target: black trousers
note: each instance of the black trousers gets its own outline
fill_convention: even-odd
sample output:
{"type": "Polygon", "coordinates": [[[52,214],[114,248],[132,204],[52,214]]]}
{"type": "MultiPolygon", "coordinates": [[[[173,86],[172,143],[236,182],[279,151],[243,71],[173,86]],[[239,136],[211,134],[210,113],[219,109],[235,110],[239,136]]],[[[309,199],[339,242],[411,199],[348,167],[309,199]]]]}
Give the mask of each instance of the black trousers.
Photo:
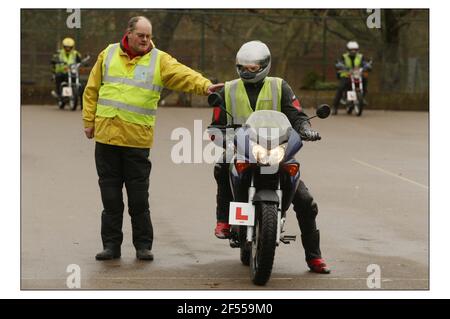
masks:
{"type": "MultiPolygon", "coordinates": [[[[308,189],[302,180],[300,183],[294,196],[293,202],[293,206],[297,219],[301,233],[303,248],[304,246],[306,260],[310,260],[316,258],[321,258],[320,243],[320,236],[316,224],[316,217],[318,213],[318,207],[308,189]]],[[[214,168],[214,174],[217,184],[217,194],[216,198],[217,202],[216,211],[216,217],[218,222],[228,222],[229,210],[229,203],[233,200],[231,189],[229,183],[228,170],[229,164],[221,164],[217,163],[214,168]]]]}
{"type": "Polygon", "coordinates": [[[136,249],[151,249],[153,241],[153,229],[150,216],[149,201],[149,177],[151,169],[151,163],[149,159],[149,149],[126,147],[103,144],[97,142],[95,148],[95,158],[103,207],[101,219],[101,235],[104,248],[109,248],[115,250],[119,250],[123,240],[122,226],[124,205],[122,191],[124,183],[127,192],[128,200],[128,211],[131,218],[133,242],[136,249]]]}
{"type": "Polygon", "coordinates": [[[60,96],[62,92],[61,91],[61,83],[65,81],[68,81],[68,77],[67,73],[56,73],[55,76],[55,83],[56,93],[60,96]]]}
{"type": "MultiPolygon", "coordinates": [[[[351,89],[351,82],[349,78],[341,78],[340,77],[338,86],[335,97],[333,101],[333,107],[336,108],[338,107],[340,100],[343,96],[344,92],[351,89]]],[[[367,92],[368,80],[366,77],[363,77],[363,96],[365,96],[367,92]]]]}

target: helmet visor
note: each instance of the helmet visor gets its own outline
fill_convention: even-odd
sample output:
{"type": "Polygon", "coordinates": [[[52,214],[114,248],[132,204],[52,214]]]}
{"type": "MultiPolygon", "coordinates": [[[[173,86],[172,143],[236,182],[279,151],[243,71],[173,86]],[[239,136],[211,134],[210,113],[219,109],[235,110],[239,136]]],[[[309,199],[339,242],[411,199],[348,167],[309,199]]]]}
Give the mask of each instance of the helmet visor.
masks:
{"type": "Polygon", "coordinates": [[[242,65],[238,64],[237,67],[240,72],[248,72],[255,73],[261,70],[262,66],[259,64],[250,64],[242,65]]]}
{"type": "Polygon", "coordinates": [[[356,49],[353,49],[349,50],[350,57],[351,56],[355,56],[357,54],[358,50],[356,49]]]}

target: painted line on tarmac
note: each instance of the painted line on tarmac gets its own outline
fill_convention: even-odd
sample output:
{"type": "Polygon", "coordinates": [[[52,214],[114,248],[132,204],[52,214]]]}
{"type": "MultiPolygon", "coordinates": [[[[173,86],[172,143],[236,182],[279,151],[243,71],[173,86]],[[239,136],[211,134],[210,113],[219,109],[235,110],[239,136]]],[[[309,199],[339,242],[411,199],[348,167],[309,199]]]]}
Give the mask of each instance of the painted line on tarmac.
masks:
{"type": "Polygon", "coordinates": [[[396,177],[402,180],[410,183],[420,187],[428,190],[428,186],[422,184],[417,182],[394,173],[386,170],[382,168],[378,167],[362,161],[352,158],[352,162],[353,161],[367,167],[372,168],[386,174],[391,176],[396,177]]]}

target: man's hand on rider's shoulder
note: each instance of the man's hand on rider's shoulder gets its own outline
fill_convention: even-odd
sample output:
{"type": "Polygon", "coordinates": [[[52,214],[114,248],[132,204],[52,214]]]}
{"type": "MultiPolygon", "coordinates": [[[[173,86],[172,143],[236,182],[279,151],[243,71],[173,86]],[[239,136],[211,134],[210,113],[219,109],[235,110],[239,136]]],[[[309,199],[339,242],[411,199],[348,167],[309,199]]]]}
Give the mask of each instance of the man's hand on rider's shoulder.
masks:
{"type": "Polygon", "coordinates": [[[221,89],[224,85],[224,83],[217,83],[219,84],[214,84],[208,87],[207,92],[209,94],[213,93],[221,89]]]}

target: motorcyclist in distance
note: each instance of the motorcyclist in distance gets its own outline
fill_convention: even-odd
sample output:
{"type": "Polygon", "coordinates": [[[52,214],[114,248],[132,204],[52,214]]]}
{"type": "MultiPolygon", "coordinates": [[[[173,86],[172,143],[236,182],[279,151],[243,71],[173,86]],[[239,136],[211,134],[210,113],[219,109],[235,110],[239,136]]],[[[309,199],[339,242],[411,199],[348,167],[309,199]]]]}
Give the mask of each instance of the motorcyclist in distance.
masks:
{"type": "Polygon", "coordinates": [[[69,37],[65,37],[62,42],[62,49],[58,50],[53,56],[51,62],[53,65],[53,70],[55,81],[55,91],[51,91],[54,97],[59,99],[61,96],[61,83],[68,80],[68,69],[70,64],[77,63],[81,62],[81,55],[75,48],[75,41],[69,37]]]}
{"type": "MultiPolygon", "coordinates": [[[[337,62],[335,66],[337,71],[337,75],[339,82],[335,97],[333,102],[332,109],[333,114],[336,115],[338,111],[338,106],[342,97],[344,92],[345,92],[351,88],[350,75],[349,69],[350,70],[356,67],[362,67],[366,71],[370,71],[372,67],[371,61],[367,61],[363,55],[359,51],[359,44],[355,41],[349,41],[346,46],[347,52],[343,54],[337,62]]],[[[367,76],[363,76],[363,96],[366,96],[367,91],[368,81],[367,76]]]]}

